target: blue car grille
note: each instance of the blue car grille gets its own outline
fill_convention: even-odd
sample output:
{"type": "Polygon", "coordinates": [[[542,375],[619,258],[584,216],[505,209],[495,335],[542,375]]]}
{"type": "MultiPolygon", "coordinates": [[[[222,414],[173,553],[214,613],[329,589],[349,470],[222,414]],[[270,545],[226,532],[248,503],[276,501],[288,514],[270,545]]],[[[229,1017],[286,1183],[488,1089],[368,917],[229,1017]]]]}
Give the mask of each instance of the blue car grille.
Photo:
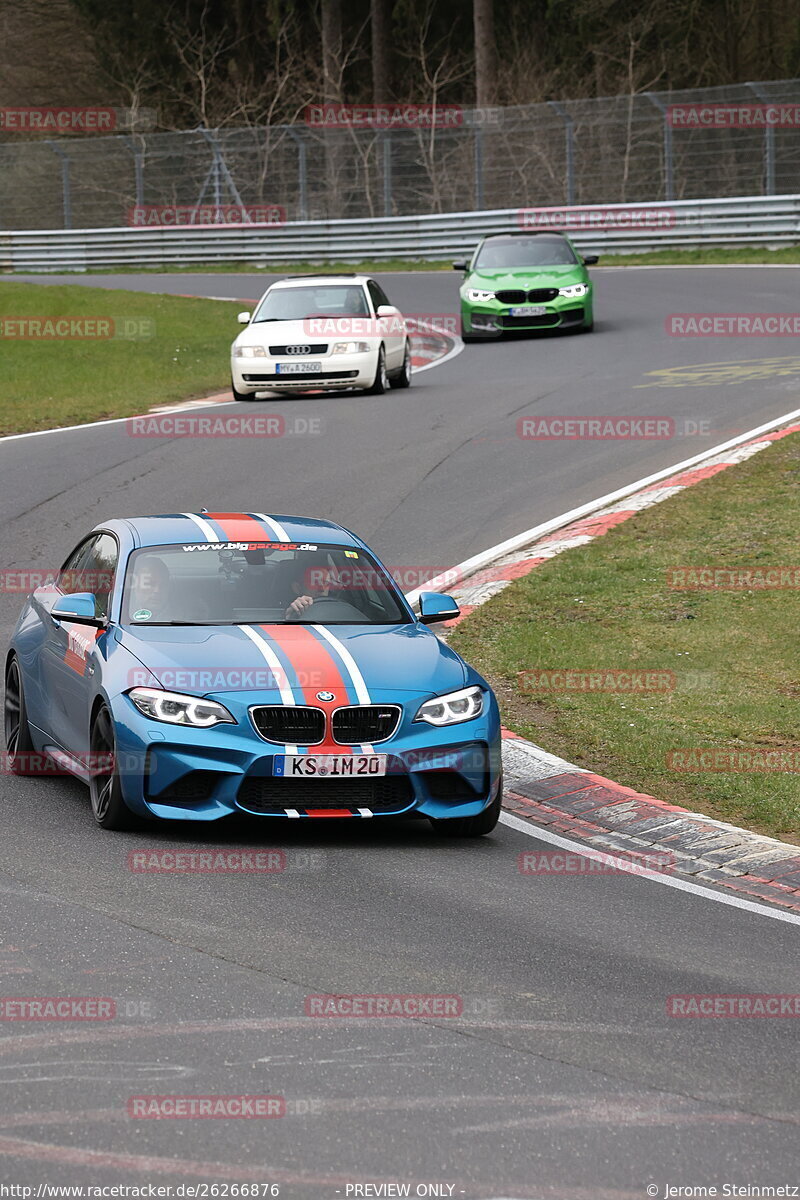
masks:
{"type": "Polygon", "coordinates": [[[394,812],[406,809],[414,802],[413,787],[407,775],[391,775],[372,779],[279,779],[255,776],[246,778],[240,786],[237,798],[238,807],[262,815],[282,815],[286,809],[305,810],[343,809],[354,810],[365,808],[375,812],[394,812]]]}
{"type": "MultiPolygon", "coordinates": [[[[325,736],[325,712],[314,707],[258,706],[251,710],[253,724],[262,738],[275,744],[316,745],[323,741],[325,736]]],[[[331,723],[333,739],[340,745],[349,745],[384,741],[392,736],[398,726],[402,711],[398,705],[344,706],[334,712],[331,723]]]]}
{"type": "Polygon", "coordinates": [[[252,721],[259,735],[268,741],[280,744],[313,745],[323,741],[325,734],[325,715],[322,709],[309,707],[273,706],[254,707],[251,711],[252,721]]]}
{"type": "Polygon", "coordinates": [[[341,744],[376,743],[391,738],[399,723],[402,709],[395,705],[366,705],[341,708],[335,711],[332,718],[332,732],[335,741],[341,744]]]}

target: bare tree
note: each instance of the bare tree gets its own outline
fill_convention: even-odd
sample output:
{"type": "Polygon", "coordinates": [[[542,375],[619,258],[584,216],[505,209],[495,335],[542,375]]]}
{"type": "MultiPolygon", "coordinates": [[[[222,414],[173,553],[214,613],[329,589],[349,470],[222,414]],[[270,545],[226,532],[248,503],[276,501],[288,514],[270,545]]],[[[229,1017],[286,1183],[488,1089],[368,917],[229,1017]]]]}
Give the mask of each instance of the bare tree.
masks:
{"type": "Polygon", "coordinates": [[[328,102],[341,102],[343,97],[342,76],[343,59],[342,50],[343,45],[342,26],[342,0],[321,0],[321,21],[323,80],[323,99],[328,102]]]}
{"type": "Polygon", "coordinates": [[[393,98],[391,30],[391,0],[371,0],[371,37],[372,59],[372,95],[373,103],[377,104],[393,98]]]}
{"type": "Polygon", "coordinates": [[[476,106],[481,107],[489,107],[496,103],[497,95],[497,56],[494,29],[494,0],[473,0],[473,15],[474,33],[476,106]]]}

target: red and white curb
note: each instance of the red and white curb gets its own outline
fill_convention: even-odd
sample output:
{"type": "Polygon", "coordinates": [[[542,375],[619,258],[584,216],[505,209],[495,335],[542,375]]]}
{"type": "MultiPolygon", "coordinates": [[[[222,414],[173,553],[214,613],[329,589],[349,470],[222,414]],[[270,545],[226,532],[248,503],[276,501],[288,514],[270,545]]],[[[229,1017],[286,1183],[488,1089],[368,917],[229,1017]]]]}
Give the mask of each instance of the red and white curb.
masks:
{"type": "MultiPolygon", "coordinates": [[[[504,728],[503,754],[505,777],[504,809],[518,819],[566,835],[605,854],[667,854],[675,873],[800,913],[800,847],[744,830],[638,792],[553,755],[504,728]]],[[[550,522],[552,536],[534,537],[525,545],[524,535],[456,567],[448,575],[466,579],[452,594],[462,609],[460,617],[446,624],[451,628],[508,585],[558,554],[587,544],[642,511],[754,455],[776,441],[800,430],[797,411],[683,464],[648,479],[640,490],[626,489],[627,494],[612,503],[583,506],[590,514],[571,520],[550,522]]],[[[426,590],[447,589],[446,574],[423,585],[426,590]]],[[[408,595],[415,600],[421,588],[408,595]]]]}

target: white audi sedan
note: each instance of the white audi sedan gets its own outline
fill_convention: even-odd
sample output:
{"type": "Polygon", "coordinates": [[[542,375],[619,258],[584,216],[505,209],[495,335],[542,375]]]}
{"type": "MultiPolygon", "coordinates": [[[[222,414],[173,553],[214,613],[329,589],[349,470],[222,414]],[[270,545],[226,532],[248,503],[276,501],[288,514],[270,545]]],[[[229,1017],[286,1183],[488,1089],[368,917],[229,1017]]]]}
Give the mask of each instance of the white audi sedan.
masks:
{"type": "Polygon", "coordinates": [[[231,356],[233,398],[238,401],[252,400],[257,392],[291,392],[358,389],[372,395],[382,395],[389,387],[406,388],[411,384],[411,360],[410,339],[402,313],[391,304],[378,283],[369,277],[354,275],[288,277],[269,286],[253,313],[241,312],[237,320],[246,327],[233,342],[231,356]]]}

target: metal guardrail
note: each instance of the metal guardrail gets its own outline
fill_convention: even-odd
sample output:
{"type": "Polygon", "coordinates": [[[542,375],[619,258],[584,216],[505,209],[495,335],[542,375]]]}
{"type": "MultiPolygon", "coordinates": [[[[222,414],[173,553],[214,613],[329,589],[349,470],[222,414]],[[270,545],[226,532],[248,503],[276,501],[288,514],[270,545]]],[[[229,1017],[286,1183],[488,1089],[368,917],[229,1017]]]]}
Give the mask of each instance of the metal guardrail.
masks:
{"type": "Polygon", "coordinates": [[[650,251],[666,248],[692,248],[706,246],[779,246],[800,243],[800,194],[633,205],[609,205],[556,209],[507,209],[482,212],[460,212],[422,216],[298,222],[281,226],[203,225],[168,228],[113,228],[88,230],[10,231],[0,233],[0,271],[35,272],[82,271],[103,268],[245,262],[265,267],[296,262],[338,262],[394,259],[438,260],[468,255],[483,234],[532,228],[565,228],[583,251],[595,253],[650,251]]]}

